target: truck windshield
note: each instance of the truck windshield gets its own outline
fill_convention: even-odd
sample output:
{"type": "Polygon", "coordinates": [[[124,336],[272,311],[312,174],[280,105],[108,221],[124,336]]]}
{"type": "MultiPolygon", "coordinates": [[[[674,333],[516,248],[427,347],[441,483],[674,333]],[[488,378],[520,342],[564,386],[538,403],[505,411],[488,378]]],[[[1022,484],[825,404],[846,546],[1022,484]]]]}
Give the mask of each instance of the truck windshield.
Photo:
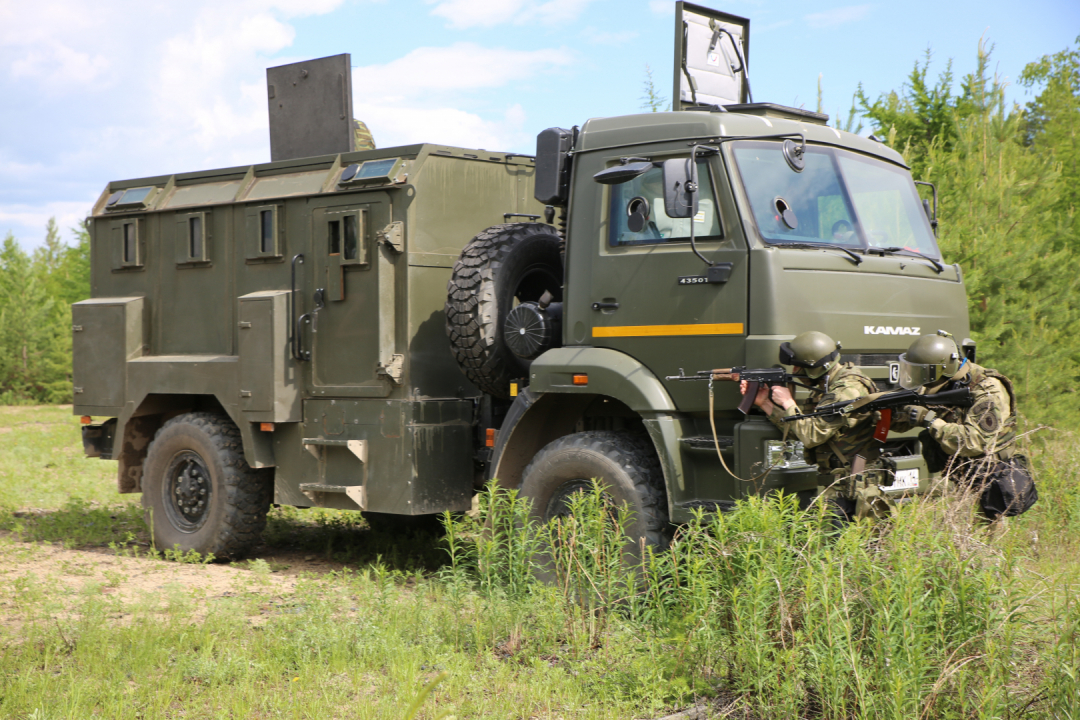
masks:
{"type": "Polygon", "coordinates": [[[858,249],[885,248],[914,251],[935,258],[940,255],[913,183],[907,170],[842,149],[808,145],[802,173],[793,172],[784,159],[781,143],[748,141],[735,144],[733,153],[761,238],[772,243],[826,243],[858,249]]]}

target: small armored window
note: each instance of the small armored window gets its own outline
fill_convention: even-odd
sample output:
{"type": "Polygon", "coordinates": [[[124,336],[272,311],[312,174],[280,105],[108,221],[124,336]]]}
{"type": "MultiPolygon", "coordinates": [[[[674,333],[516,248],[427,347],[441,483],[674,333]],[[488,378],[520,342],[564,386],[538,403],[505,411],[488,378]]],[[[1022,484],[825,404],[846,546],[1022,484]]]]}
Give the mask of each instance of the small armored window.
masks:
{"type": "Polygon", "coordinates": [[[137,255],[138,245],[137,222],[135,221],[123,223],[123,263],[126,265],[137,264],[138,260],[137,255]]]}
{"type": "Polygon", "coordinates": [[[189,218],[188,222],[189,226],[189,257],[193,260],[202,259],[203,249],[203,239],[202,216],[194,216],[189,218]]]}
{"type": "Polygon", "coordinates": [[[112,268],[116,270],[137,269],[141,268],[144,262],[143,232],[142,221],[137,218],[124,218],[113,221],[110,225],[110,230],[112,249],[112,268]]]}
{"type": "Polygon", "coordinates": [[[249,260],[272,260],[281,258],[283,252],[282,247],[283,240],[282,235],[283,207],[277,205],[269,206],[250,206],[245,210],[246,218],[246,255],[249,260]]]}
{"type": "Polygon", "coordinates": [[[275,250],[274,245],[274,217],[273,209],[265,209],[260,211],[260,253],[265,254],[271,253],[275,250]]]}
{"type": "Polygon", "coordinates": [[[359,251],[358,224],[356,215],[347,215],[343,217],[344,233],[344,247],[343,260],[357,260],[359,251]]]}
{"type": "Polygon", "coordinates": [[[328,251],[330,255],[336,255],[341,253],[341,224],[340,220],[333,220],[328,222],[328,232],[329,242],[328,251]]]}
{"type": "Polygon", "coordinates": [[[211,216],[209,212],[199,212],[195,213],[178,213],[176,218],[174,242],[175,246],[175,263],[185,265],[203,264],[210,261],[212,234],[211,216]]]}

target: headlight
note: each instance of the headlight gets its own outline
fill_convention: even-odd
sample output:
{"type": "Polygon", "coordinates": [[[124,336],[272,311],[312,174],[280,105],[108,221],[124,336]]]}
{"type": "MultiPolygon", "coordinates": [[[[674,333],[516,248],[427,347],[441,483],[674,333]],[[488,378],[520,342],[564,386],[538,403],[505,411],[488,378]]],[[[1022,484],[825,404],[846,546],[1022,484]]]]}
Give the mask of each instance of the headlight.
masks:
{"type": "Polygon", "coordinates": [[[769,469],[799,469],[811,467],[805,460],[803,442],[795,440],[767,440],[765,444],[765,467],[769,469]]]}

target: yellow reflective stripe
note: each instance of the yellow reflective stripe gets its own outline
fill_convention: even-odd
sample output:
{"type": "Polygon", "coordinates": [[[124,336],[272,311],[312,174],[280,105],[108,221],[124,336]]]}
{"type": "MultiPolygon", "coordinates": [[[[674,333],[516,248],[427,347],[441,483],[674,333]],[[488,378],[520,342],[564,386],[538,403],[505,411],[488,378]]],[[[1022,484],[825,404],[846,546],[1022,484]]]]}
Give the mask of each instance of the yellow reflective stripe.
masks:
{"type": "Polygon", "coordinates": [[[711,324],[661,325],[594,327],[592,333],[593,338],[612,337],[686,336],[693,335],[743,335],[743,323],[719,323],[711,324]]]}

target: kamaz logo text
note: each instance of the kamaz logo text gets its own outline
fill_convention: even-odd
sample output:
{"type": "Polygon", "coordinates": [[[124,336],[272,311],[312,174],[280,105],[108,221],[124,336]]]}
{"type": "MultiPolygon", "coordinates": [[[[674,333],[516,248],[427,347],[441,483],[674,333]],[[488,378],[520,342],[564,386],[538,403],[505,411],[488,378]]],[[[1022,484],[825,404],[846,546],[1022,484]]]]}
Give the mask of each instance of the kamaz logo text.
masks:
{"type": "Polygon", "coordinates": [[[864,326],[864,334],[873,335],[904,335],[919,336],[920,327],[912,327],[864,326]]]}

